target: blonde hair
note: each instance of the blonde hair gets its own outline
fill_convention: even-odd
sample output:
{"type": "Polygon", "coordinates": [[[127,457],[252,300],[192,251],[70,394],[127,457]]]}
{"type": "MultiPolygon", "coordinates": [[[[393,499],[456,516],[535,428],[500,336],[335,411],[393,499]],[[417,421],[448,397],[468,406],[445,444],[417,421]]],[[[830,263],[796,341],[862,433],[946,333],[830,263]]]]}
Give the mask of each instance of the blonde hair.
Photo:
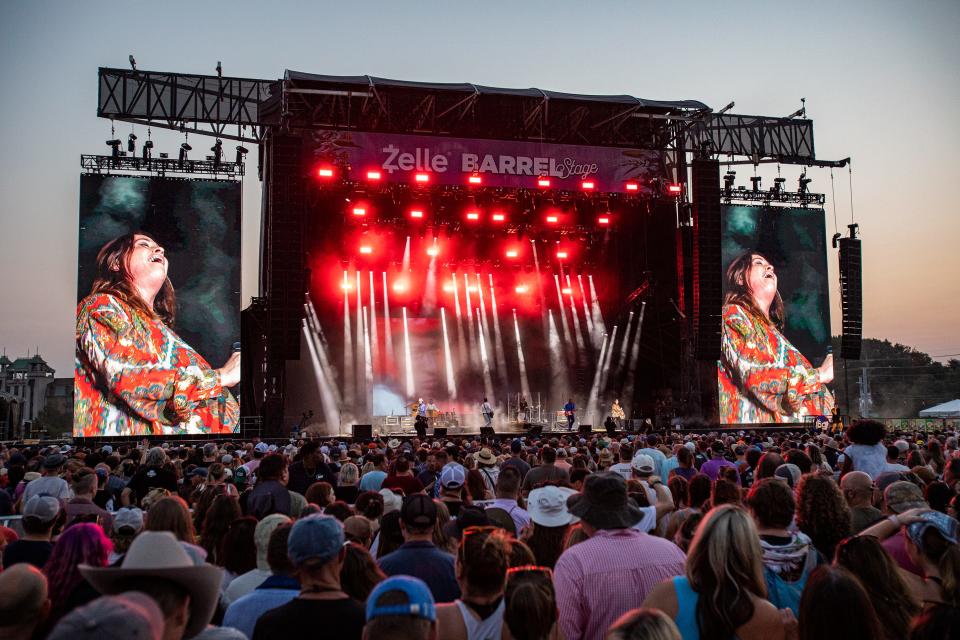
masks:
{"type": "Polygon", "coordinates": [[[697,620],[701,635],[705,640],[730,637],[740,627],[752,618],[755,611],[751,596],[766,598],[766,585],[763,575],[762,552],[757,531],[752,518],[739,505],[725,504],[711,510],[700,524],[691,543],[686,565],[686,574],[692,589],[699,594],[697,606],[697,620]]]}
{"type": "Polygon", "coordinates": [[[339,472],[339,485],[353,485],[358,483],[359,479],[359,470],[356,464],[349,462],[342,466],[339,472]]]}
{"type": "Polygon", "coordinates": [[[663,612],[657,609],[647,608],[637,608],[625,613],[615,621],[608,631],[605,640],[682,640],[682,636],[673,620],[663,612]]]}

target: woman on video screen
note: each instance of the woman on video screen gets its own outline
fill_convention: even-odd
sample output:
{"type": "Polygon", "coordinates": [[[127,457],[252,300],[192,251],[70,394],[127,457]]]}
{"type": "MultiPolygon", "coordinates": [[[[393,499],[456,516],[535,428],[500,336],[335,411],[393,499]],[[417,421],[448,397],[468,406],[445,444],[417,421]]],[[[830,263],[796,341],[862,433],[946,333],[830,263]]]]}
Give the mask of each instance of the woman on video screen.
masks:
{"type": "Polygon", "coordinates": [[[815,368],[787,339],[780,331],[784,318],[784,305],[777,288],[777,277],[774,268],[762,254],[750,251],[731,261],[726,273],[726,292],[722,313],[723,321],[721,355],[719,366],[719,418],[722,423],[800,422],[803,417],[829,414],[834,405],[834,399],[826,384],[833,380],[833,357],[829,354],[819,368],[815,368]]]}
{"type": "Polygon", "coordinates": [[[144,233],[130,233],[111,240],[99,250],[96,262],[97,273],[89,295],[78,304],[76,327],[75,402],[74,434],[78,436],[201,433],[230,433],[238,427],[239,405],[227,388],[240,381],[240,354],[235,352],[221,369],[214,369],[172,330],[176,306],[173,286],[167,277],[168,263],[162,247],[144,233]]]}

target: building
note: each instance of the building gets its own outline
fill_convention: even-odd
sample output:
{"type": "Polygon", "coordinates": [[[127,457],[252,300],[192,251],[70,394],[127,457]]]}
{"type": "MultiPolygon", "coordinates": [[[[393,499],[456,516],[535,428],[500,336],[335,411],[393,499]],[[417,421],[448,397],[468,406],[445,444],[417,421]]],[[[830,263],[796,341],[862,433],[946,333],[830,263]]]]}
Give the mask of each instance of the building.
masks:
{"type": "Polygon", "coordinates": [[[54,382],[54,370],[42,358],[38,353],[32,357],[24,357],[11,361],[5,354],[0,357],[0,392],[5,399],[7,417],[0,415],[0,423],[11,419],[11,424],[4,424],[2,436],[6,438],[15,438],[23,434],[21,427],[27,422],[32,423],[44,408],[46,404],[48,387],[54,382]],[[8,409],[15,403],[20,405],[19,412],[13,412],[8,409]],[[20,413],[16,419],[12,417],[16,413],[20,413]]]}

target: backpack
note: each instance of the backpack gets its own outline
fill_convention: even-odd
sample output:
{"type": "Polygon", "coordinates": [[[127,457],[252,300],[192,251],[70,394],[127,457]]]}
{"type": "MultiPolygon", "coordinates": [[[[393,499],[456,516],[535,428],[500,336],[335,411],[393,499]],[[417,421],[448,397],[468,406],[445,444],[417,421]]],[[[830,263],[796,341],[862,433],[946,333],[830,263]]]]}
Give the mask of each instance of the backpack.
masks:
{"type": "Polygon", "coordinates": [[[801,576],[795,582],[788,582],[765,565],[763,570],[768,592],[767,600],[779,609],[788,608],[793,612],[794,616],[799,617],[799,607],[801,596],[809,576],[819,563],[818,554],[814,552],[808,554],[801,576]]]}

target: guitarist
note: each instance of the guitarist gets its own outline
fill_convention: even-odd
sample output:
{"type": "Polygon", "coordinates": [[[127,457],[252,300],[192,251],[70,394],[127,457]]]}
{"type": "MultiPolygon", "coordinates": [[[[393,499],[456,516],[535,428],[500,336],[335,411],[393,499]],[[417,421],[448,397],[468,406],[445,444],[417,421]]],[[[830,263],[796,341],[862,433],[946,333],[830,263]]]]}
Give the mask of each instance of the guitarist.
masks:
{"type": "Polygon", "coordinates": [[[576,407],[572,399],[573,398],[568,398],[568,402],[564,405],[563,410],[568,422],[568,429],[572,431],[576,420],[576,407]]]}

